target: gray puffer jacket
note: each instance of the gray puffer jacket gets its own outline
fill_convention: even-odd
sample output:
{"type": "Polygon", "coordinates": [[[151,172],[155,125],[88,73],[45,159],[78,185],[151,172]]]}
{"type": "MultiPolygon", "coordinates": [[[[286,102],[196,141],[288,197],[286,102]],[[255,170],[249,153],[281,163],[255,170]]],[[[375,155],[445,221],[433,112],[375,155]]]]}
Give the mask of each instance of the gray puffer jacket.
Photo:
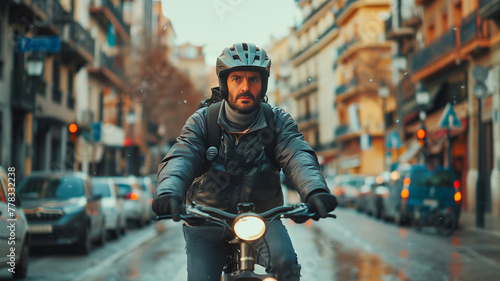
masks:
{"type": "Polygon", "coordinates": [[[207,107],[199,109],[188,119],[175,143],[159,165],[158,182],[155,198],[169,194],[188,201],[194,201],[202,205],[218,208],[225,211],[236,213],[236,207],[238,203],[251,202],[255,204],[255,211],[259,213],[284,204],[279,172],[266,155],[264,148],[264,144],[270,141],[269,137],[276,137],[275,158],[285,174],[295,186],[303,201],[314,191],[330,192],[320,171],[316,154],[305,140],[291,116],[282,109],[273,107],[273,115],[275,120],[276,134],[271,133],[261,108],[249,131],[238,139],[235,134],[229,133],[237,131],[227,120],[221,106],[218,119],[219,124],[223,129],[221,144],[218,150],[218,156],[210,162],[206,160],[207,120],[207,107]]]}

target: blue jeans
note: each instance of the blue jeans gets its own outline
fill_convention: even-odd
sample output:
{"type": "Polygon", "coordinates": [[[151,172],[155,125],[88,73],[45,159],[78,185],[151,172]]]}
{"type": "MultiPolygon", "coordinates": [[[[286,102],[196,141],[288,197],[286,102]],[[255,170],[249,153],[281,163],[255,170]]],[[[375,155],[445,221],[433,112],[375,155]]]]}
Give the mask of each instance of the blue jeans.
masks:
{"type": "MultiPolygon", "coordinates": [[[[219,226],[203,226],[191,227],[183,224],[183,229],[186,246],[188,274],[188,281],[195,281],[220,280],[227,252],[224,245],[225,239],[232,237],[231,231],[219,226]]],[[[257,263],[265,267],[267,273],[271,272],[278,275],[280,281],[300,281],[300,266],[290,238],[286,229],[280,220],[275,220],[268,226],[264,239],[260,240],[256,245],[257,255],[257,263]]]]}

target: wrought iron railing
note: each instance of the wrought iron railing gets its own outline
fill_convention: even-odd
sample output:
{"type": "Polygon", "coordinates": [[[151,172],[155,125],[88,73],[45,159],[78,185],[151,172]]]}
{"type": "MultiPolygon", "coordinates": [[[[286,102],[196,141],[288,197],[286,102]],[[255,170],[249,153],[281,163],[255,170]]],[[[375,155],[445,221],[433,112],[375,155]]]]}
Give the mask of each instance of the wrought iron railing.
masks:
{"type": "Polygon", "coordinates": [[[346,85],[341,85],[337,87],[335,91],[335,94],[338,96],[343,94],[347,92],[348,88],[346,85]]]}
{"type": "Polygon", "coordinates": [[[64,9],[62,5],[56,0],[32,0],[32,4],[33,3],[45,14],[42,18],[37,20],[35,23],[38,27],[43,27],[51,24],[55,25],[61,31],[63,24],[72,20],[72,17],[70,13],[64,9]]]}
{"type": "Polygon", "coordinates": [[[456,47],[456,29],[457,28],[453,27],[432,43],[423,49],[414,54],[411,58],[411,71],[415,72],[417,71],[432,61],[444,55],[456,47]]]}
{"type": "Polygon", "coordinates": [[[316,44],[323,38],[331,31],[334,29],[338,28],[339,27],[335,24],[337,23],[334,23],[326,30],[313,42],[307,46],[303,49],[296,53],[293,57],[294,60],[296,58],[305,52],[309,49],[314,45],[316,44]]]}
{"type": "Polygon", "coordinates": [[[81,47],[92,56],[94,56],[95,44],[95,40],[91,37],[90,33],[86,30],[77,22],[72,22],[68,25],[70,25],[70,37],[77,45],[81,47]]]}
{"type": "Polygon", "coordinates": [[[479,25],[478,20],[480,19],[478,15],[478,11],[476,10],[470,15],[464,19],[463,18],[460,30],[460,39],[461,45],[465,45],[467,43],[471,40],[478,38],[485,38],[489,36],[489,34],[488,33],[484,34],[482,32],[479,25]]]}
{"type": "Polygon", "coordinates": [[[348,125],[344,124],[345,125],[341,125],[336,128],[335,129],[335,135],[337,138],[348,133],[349,132],[349,128],[348,125]]]}

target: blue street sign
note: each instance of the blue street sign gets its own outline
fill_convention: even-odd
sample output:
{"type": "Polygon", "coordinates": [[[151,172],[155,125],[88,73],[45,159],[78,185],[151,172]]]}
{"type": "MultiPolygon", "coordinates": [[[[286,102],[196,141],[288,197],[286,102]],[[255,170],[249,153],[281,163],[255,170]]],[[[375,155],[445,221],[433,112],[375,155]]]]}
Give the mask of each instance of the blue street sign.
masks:
{"type": "Polygon", "coordinates": [[[390,148],[397,149],[401,148],[403,145],[398,133],[396,131],[392,131],[386,138],[386,148],[390,148]]]}
{"type": "Polygon", "coordinates": [[[59,36],[39,36],[35,37],[22,37],[18,39],[17,44],[17,48],[20,53],[33,52],[31,51],[39,52],[56,53],[60,51],[61,47],[61,42],[59,36]]]}
{"type": "Polygon", "coordinates": [[[461,128],[462,125],[460,121],[457,117],[455,112],[452,107],[451,103],[448,103],[444,109],[438,124],[442,128],[450,128],[448,129],[457,128],[461,128]]]}
{"type": "Polygon", "coordinates": [[[100,122],[96,122],[98,123],[92,123],[91,125],[93,133],[93,142],[97,142],[101,141],[102,135],[101,131],[102,129],[102,123],[100,122]]]}

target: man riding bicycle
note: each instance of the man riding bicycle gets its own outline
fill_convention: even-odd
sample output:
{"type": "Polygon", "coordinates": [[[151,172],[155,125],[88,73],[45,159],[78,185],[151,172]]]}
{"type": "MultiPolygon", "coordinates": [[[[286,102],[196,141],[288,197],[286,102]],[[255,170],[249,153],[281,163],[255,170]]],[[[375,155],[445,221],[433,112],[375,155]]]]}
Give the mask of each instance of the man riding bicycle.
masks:
{"type": "MultiPolygon", "coordinates": [[[[292,117],[282,109],[268,106],[266,94],[271,62],[263,49],[249,43],[239,43],[225,49],[217,59],[216,68],[219,84],[212,92],[223,97],[217,115],[217,122],[221,129],[220,143],[207,148],[209,132],[208,115],[209,107],[203,107],[189,117],[176,142],[159,165],[158,183],[153,202],[153,209],[157,215],[172,215],[174,221],[180,221],[180,214],[185,212],[184,203],[192,201],[202,205],[216,208],[236,214],[238,203],[254,203],[257,214],[283,204],[283,196],[280,181],[280,168],[290,180],[303,201],[313,205],[318,216],[314,219],[324,218],[337,207],[337,200],[330,192],[320,171],[317,157],[314,151],[304,139],[292,117]]],[[[195,226],[184,224],[183,228],[188,259],[188,281],[219,280],[225,261],[226,251],[224,240],[228,235],[222,226],[207,224],[195,226]]],[[[277,274],[281,281],[294,281],[300,279],[300,265],[286,229],[280,220],[276,220],[269,225],[263,240],[256,247],[258,254],[258,263],[265,267],[266,271],[277,274]]]]}

